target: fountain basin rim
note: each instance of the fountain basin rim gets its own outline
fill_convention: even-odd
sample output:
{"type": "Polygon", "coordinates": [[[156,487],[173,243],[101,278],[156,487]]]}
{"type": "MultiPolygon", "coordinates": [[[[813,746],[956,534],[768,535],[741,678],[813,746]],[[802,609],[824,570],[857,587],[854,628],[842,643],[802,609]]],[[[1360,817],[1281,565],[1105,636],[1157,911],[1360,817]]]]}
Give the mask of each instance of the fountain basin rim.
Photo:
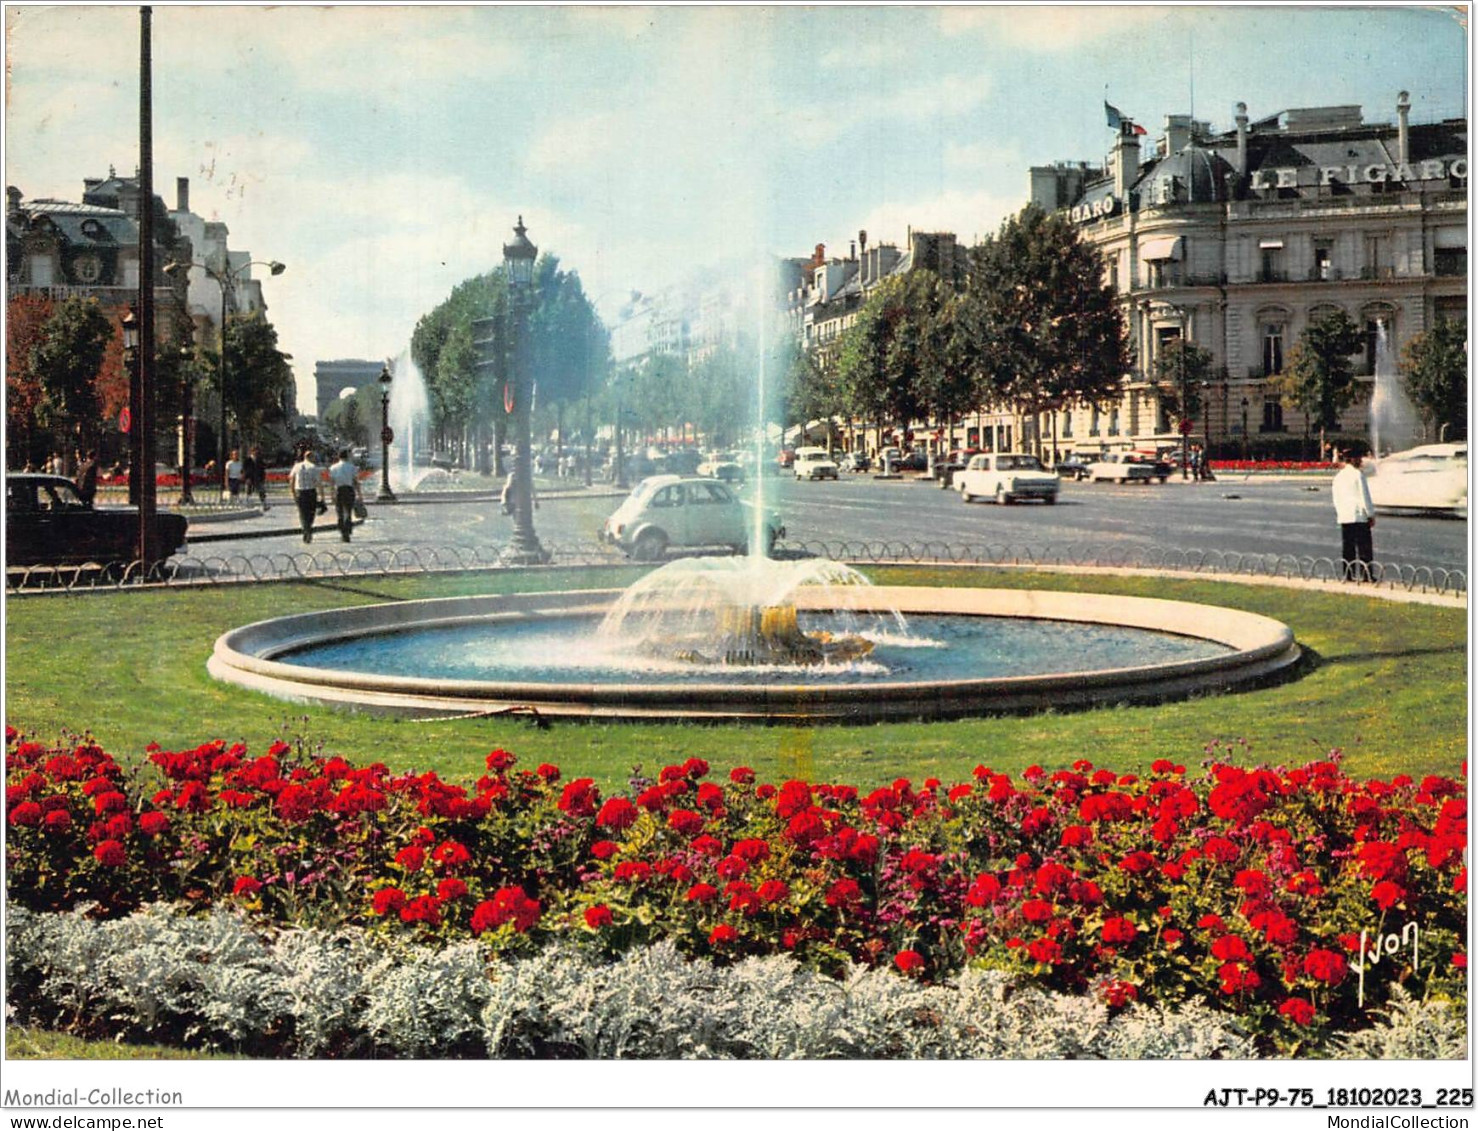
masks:
{"type": "MultiPolygon", "coordinates": [[[[531,708],[549,715],[614,719],[784,721],[796,719],[863,722],[906,717],[946,717],[1105,702],[1159,700],[1264,679],[1296,662],[1301,654],[1288,626],[1259,614],[1164,599],[1029,590],[882,586],[848,589],[847,609],[895,608],[904,613],[1005,617],[1116,625],[1204,638],[1231,649],[1227,654],[1210,658],[1052,674],[844,685],[662,682],[654,677],[639,683],[565,683],[432,679],[368,674],[287,664],[274,658],[309,645],[420,628],[543,618],[595,617],[620,595],[620,589],[445,598],[363,606],[280,617],[231,630],[219,637],[207,668],[217,678],[295,701],[340,704],[378,712],[422,717],[531,708]]],[[[795,602],[804,610],[842,605],[801,589],[795,602]]]]}

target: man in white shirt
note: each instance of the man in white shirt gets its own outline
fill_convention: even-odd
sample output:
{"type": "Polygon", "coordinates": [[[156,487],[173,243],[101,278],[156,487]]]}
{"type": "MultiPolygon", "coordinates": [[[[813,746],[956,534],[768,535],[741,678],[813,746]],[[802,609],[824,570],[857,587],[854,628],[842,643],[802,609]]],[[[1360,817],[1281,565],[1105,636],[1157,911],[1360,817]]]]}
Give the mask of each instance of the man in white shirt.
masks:
{"type": "Polygon", "coordinates": [[[342,449],[339,454],[339,459],[329,467],[329,476],[334,488],[337,523],[342,540],[347,543],[351,540],[357,484],[358,468],[351,460],[350,449],[342,449]]]}
{"type": "Polygon", "coordinates": [[[299,459],[289,471],[289,484],[298,510],[304,543],[311,543],[318,504],[318,489],[321,479],[321,469],[313,460],[311,448],[306,445],[300,449],[299,459]]]}
{"type": "Polygon", "coordinates": [[[243,471],[243,464],[238,450],[232,449],[226,467],[229,495],[233,501],[239,498],[243,471]]]}
{"type": "Polygon", "coordinates": [[[1344,580],[1371,580],[1370,564],[1373,559],[1373,542],[1374,510],[1367,482],[1361,470],[1362,454],[1356,449],[1344,454],[1342,467],[1333,480],[1332,493],[1337,519],[1341,529],[1344,580]]]}

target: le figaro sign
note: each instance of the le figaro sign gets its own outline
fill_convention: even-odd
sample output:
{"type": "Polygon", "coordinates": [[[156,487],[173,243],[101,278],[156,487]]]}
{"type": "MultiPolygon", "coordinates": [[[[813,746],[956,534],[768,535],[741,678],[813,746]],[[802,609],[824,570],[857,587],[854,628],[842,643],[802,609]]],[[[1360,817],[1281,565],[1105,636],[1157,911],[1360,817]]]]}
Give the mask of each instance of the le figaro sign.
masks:
{"type": "MultiPolygon", "coordinates": [[[[1466,180],[1469,163],[1465,157],[1450,161],[1431,159],[1416,162],[1334,165],[1317,167],[1319,185],[1364,183],[1377,184],[1388,183],[1407,184],[1417,181],[1439,180],[1448,177],[1466,180]]],[[[1264,190],[1299,187],[1298,167],[1261,169],[1252,175],[1251,189],[1264,190]]]]}

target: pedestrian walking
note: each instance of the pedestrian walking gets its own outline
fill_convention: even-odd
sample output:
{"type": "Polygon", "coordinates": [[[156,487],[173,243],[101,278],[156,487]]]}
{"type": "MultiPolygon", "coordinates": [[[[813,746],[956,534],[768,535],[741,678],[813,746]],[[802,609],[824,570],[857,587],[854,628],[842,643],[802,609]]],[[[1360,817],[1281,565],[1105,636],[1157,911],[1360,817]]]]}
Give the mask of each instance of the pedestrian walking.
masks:
{"type": "Polygon", "coordinates": [[[1366,479],[1361,470],[1362,454],[1357,448],[1343,454],[1343,466],[1333,479],[1332,494],[1337,520],[1341,528],[1343,574],[1344,580],[1367,581],[1372,579],[1374,509],[1366,479]]]}
{"type": "Polygon", "coordinates": [[[239,450],[233,449],[226,465],[226,474],[230,499],[234,501],[239,498],[242,483],[243,465],[239,450]]]}
{"type": "Polygon", "coordinates": [[[342,539],[346,543],[351,541],[357,487],[358,467],[352,462],[350,449],[340,450],[339,459],[329,467],[329,476],[334,489],[337,525],[342,539]]]}
{"type": "Polygon", "coordinates": [[[299,458],[290,469],[289,482],[299,514],[301,530],[304,543],[312,543],[313,525],[319,509],[318,489],[321,479],[321,469],[313,460],[312,449],[305,444],[299,451],[299,458]]]}
{"type": "Polygon", "coordinates": [[[76,479],[77,494],[82,501],[90,507],[93,503],[96,495],[99,472],[98,456],[96,450],[88,450],[85,459],[79,469],[76,479]]]}
{"type": "Polygon", "coordinates": [[[266,468],[260,447],[253,447],[243,461],[242,476],[242,484],[247,495],[256,495],[260,500],[263,510],[267,510],[266,489],[266,468]]]}

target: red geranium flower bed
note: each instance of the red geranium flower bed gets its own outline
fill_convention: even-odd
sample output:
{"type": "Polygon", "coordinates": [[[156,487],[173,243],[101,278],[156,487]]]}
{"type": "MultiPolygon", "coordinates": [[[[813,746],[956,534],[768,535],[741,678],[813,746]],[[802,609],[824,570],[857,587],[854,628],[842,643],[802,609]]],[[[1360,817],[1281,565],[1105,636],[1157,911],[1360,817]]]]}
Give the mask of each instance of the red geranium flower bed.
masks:
{"type": "Polygon", "coordinates": [[[480,938],[498,949],[528,949],[561,935],[611,953],[664,938],[714,960],[781,952],[826,970],[853,962],[891,967],[910,977],[939,978],[970,963],[1011,969],[1058,990],[1098,992],[1110,1004],[1194,996],[1256,1018],[1294,1043],[1309,1029],[1357,1027],[1397,981],[1413,992],[1464,998],[1466,956],[1466,777],[1356,781],[1341,770],[1339,753],[1296,769],[1242,768],[1210,756],[1200,776],[1162,759],[1145,778],[1079,763],[1054,773],[1032,766],[1019,779],[980,765],[967,783],[899,781],[864,793],[853,786],[795,781],[767,784],[741,766],[716,783],[701,758],[632,781],[629,795],[605,797],[588,777],[566,782],[552,764],[525,771],[502,749],[487,756],[487,773],[469,785],[311,756],[278,741],[260,756],[219,741],[179,752],[149,747],[147,768],[131,776],[91,740],[47,746],[6,732],[9,895],[38,911],[95,902],[101,914],[121,914],[152,900],[234,904],[281,921],[318,925],[353,923],[428,939],[480,938]],[[1413,924],[1420,937],[1419,966],[1403,951],[1365,975],[1362,1009],[1354,970],[1362,928],[1371,939],[1413,924]]]}

